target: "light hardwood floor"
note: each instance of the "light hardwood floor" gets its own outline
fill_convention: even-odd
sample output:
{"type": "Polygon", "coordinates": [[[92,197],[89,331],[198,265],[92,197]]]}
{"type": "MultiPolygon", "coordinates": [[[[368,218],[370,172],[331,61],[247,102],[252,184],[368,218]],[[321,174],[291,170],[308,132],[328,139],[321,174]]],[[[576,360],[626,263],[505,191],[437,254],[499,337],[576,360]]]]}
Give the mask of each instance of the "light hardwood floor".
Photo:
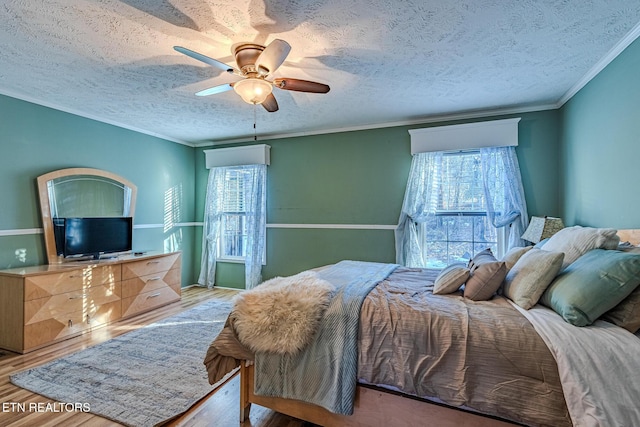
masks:
{"type": "MultiPolygon", "coordinates": [[[[9,380],[9,376],[15,372],[40,365],[51,360],[70,354],[115,337],[124,333],[186,310],[198,304],[211,299],[230,300],[237,291],[222,289],[209,290],[197,287],[183,289],[181,301],[142,315],[112,324],[78,337],[72,338],[25,355],[21,355],[0,350],[0,426],[53,427],[62,426],[69,427],[78,426],[101,427],[122,425],[90,413],[74,412],[44,412],[11,410],[16,408],[18,403],[25,403],[27,408],[31,402],[45,403],[54,401],[13,385],[9,380]]],[[[239,378],[235,376],[211,393],[182,416],[165,424],[172,427],[303,427],[312,427],[313,425],[272,411],[255,405],[251,409],[250,419],[241,424],[239,422],[239,378]]],[[[202,352],[206,351],[207,342],[202,352]]]]}

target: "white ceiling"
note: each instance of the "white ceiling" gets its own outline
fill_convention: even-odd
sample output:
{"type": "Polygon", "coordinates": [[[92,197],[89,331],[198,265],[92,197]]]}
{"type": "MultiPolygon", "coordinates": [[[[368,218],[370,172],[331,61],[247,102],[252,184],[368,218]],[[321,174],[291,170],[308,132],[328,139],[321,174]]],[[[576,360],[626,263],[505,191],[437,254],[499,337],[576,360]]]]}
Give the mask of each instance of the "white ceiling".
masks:
{"type": "Polygon", "coordinates": [[[609,0],[221,0],[0,0],[0,93],[191,145],[253,138],[254,110],[258,139],[278,135],[303,134],[428,121],[438,117],[475,114],[479,111],[522,111],[559,106],[640,34],[640,0],[609,0]],[[207,97],[194,97],[196,91],[240,79],[174,51],[173,45],[181,45],[235,66],[230,46],[242,41],[266,44],[278,37],[293,46],[287,60],[272,77],[292,77],[330,84],[329,94],[311,94],[273,89],[281,109],[272,114],[243,102],[233,91],[207,97]]]}

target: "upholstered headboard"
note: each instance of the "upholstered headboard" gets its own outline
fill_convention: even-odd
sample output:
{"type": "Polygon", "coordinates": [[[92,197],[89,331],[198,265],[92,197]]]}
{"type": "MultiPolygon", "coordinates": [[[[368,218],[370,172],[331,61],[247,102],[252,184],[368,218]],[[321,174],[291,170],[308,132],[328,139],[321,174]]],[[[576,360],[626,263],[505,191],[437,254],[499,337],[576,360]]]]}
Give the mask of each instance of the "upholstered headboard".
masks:
{"type": "Polygon", "coordinates": [[[621,242],[629,242],[634,245],[639,246],[640,244],[640,229],[627,229],[623,230],[618,230],[617,234],[620,236],[621,242]]]}

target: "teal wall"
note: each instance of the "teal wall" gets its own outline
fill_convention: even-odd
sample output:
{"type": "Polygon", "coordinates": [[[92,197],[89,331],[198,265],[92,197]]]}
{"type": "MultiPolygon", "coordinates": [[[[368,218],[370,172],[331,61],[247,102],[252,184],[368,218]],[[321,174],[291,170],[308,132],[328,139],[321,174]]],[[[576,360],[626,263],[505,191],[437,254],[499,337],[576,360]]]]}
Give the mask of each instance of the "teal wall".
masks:
{"type": "MultiPolygon", "coordinates": [[[[398,221],[411,161],[409,128],[454,124],[451,121],[411,127],[405,126],[262,141],[271,146],[271,164],[268,169],[268,183],[267,222],[271,224],[326,224],[395,225],[398,221]]],[[[386,262],[395,262],[394,230],[312,229],[296,228],[267,228],[267,263],[263,270],[264,278],[293,274],[306,269],[346,259],[386,262]]],[[[557,110],[520,114],[518,154],[530,215],[556,215],[560,214],[559,177],[559,115],[557,110]]],[[[202,218],[208,171],[205,167],[203,149],[198,149],[196,156],[196,217],[202,218]]],[[[244,287],[243,265],[218,263],[217,284],[221,286],[244,287]]],[[[512,116],[500,116],[482,120],[507,118],[512,116]]],[[[201,228],[197,228],[197,239],[201,239],[201,228]]],[[[194,266],[194,270],[199,272],[199,260],[194,266]]]]}
{"type": "MultiPolygon", "coordinates": [[[[0,207],[0,230],[41,228],[35,177],[53,170],[70,167],[88,167],[106,170],[123,176],[139,186],[135,225],[169,224],[168,228],[135,228],[134,247],[141,250],[181,250],[183,254],[183,286],[196,282],[200,268],[202,226],[171,226],[171,222],[189,223],[202,221],[208,171],[205,167],[203,148],[193,148],[0,95],[0,142],[4,151],[0,163],[0,176],[5,184],[0,189],[4,202],[0,207]],[[166,203],[174,196],[178,199],[176,203],[166,203]]],[[[268,224],[344,224],[393,226],[397,223],[411,161],[409,129],[453,124],[462,122],[442,122],[419,126],[406,126],[270,140],[272,162],[269,166],[267,220],[268,224]]],[[[393,229],[338,229],[268,228],[267,263],[263,270],[265,278],[296,273],[305,269],[346,259],[393,262],[395,258],[393,229]]],[[[561,119],[558,109],[520,114],[518,153],[530,215],[557,215],[561,213],[559,154],[561,119]]],[[[0,268],[46,263],[42,235],[26,234],[0,237],[0,268]]],[[[240,288],[244,286],[243,264],[219,263],[217,285],[240,288]]],[[[510,115],[468,121],[490,120],[514,117],[510,115]]]]}
{"type": "MultiPolygon", "coordinates": [[[[59,169],[73,167],[84,167],[101,169],[123,176],[139,187],[134,225],[149,224],[165,224],[167,218],[172,218],[173,222],[194,222],[194,148],[8,97],[0,95],[0,145],[2,152],[0,159],[0,231],[42,228],[40,215],[36,179],[39,175],[59,169]],[[176,200],[172,205],[167,200],[176,200]]],[[[134,229],[134,249],[153,250],[173,249],[183,251],[183,263],[187,266],[193,265],[194,227],[167,227],[134,229]]],[[[0,236],[0,269],[46,263],[43,234],[0,236]]],[[[194,282],[193,269],[183,268],[182,284],[186,285],[194,282]]]]}
{"type": "Polygon", "coordinates": [[[562,137],[561,167],[564,199],[562,203],[562,213],[566,223],[590,226],[622,228],[640,228],[640,200],[638,196],[640,147],[640,69],[640,40],[636,40],[568,102],[561,108],[562,137]]]}

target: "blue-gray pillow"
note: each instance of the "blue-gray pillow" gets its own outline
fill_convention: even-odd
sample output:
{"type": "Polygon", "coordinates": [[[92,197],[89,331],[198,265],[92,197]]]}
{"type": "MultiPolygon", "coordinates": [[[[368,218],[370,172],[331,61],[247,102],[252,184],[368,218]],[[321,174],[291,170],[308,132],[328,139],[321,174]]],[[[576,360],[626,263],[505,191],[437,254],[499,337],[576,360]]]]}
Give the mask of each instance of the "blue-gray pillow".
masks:
{"type": "Polygon", "coordinates": [[[586,326],[591,324],[603,314],[614,307],[627,297],[640,283],[640,254],[627,253],[613,250],[595,249],[587,252],[566,268],[549,286],[540,299],[541,303],[551,308],[559,314],[568,322],[577,326],[586,326]]]}

